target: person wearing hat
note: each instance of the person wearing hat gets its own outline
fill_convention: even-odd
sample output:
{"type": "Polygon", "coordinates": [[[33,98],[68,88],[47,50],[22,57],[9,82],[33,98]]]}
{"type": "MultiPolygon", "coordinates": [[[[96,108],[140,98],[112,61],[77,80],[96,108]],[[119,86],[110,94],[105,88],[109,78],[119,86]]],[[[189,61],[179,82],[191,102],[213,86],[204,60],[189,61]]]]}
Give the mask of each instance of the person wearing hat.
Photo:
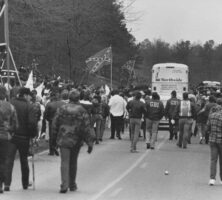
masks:
{"type": "Polygon", "coordinates": [[[65,193],[69,190],[74,192],[77,188],[76,180],[77,166],[77,161],[80,149],[84,141],[88,146],[88,153],[92,153],[93,145],[95,139],[95,135],[93,135],[92,130],[90,124],[90,120],[89,116],[87,112],[79,102],[80,92],[75,89],[70,92],[69,97],[70,102],[64,105],[59,108],[52,123],[52,127],[53,145],[60,147],[61,165],[61,184],[60,193],[65,193]]]}
{"type": "Polygon", "coordinates": [[[28,189],[29,185],[30,187],[29,180],[29,173],[28,156],[30,144],[30,139],[34,138],[36,136],[37,132],[37,125],[36,114],[34,111],[33,107],[30,103],[31,97],[31,93],[30,89],[23,87],[21,88],[20,88],[18,93],[18,97],[15,98],[11,100],[12,105],[14,106],[17,113],[19,126],[18,127],[14,133],[11,140],[9,147],[9,155],[7,164],[7,168],[5,180],[5,190],[9,192],[12,179],[12,173],[14,162],[15,157],[17,150],[19,151],[19,155],[20,159],[22,176],[22,183],[23,189],[28,189]]]}
{"type": "Polygon", "coordinates": [[[6,171],[6,163],[8,155],[8,152],[9,142],[13,134],[18,126],[16,111],[13,105],[6,101],[7,92],[5,87],[1,86],[0,87],[0,134],[0,193],[3,193],[3,185],[4,183],[5,185],[4,178],[6,171]]]}

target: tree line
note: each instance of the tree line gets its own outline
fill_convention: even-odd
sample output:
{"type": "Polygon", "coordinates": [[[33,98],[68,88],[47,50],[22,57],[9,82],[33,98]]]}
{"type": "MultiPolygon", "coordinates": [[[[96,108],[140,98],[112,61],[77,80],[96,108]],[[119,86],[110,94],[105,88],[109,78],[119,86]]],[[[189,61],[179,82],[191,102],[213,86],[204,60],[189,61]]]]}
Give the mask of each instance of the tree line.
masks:
{"type": "Polygon", "coordinates": [[[190,70],[190,81],[191,85],[196,85],[202,81],[206,80],[215,81],[222,81],[222,69],[221,71],[222,63],[222,44],[217,44],[212,40],[207,41],[203,44],[197,43],[192,43],[188,40],[183,40],[179,41],[172,45],[160,39],[157,39],[151,42],[149,39],[146,39],[138,45],[139,52],[138,55],[138,61],[136,66],[138,70],[142,72],[146,69],[147,76],[140,79],[145,79],[149,84],[151,80],[151,69],[154,64],[158,63],[173,62],[187,64],[190,70]]]}
{"type": "MultiPolygon", "coordinates": [[[[134,37],[126,27],[127,21],[123,1],[117,0],[33,0],[9,0],[9,22],[10,44],[17,66],[30,66],[34,58],[38,64],[39,71],[45,74],[55,74],[72,80],[79,84],[90,78],[86,76],[86,67],[85,60],[104,48],[112,46],[113,58],[113,79],[121,84],[127,84],[128,80],[127,74],[121,73],[121,66],[127,61],[131,59],[136,59],[136,83],[150,83],[151,71],[153,64],[165,62],[175,62],[187,64],[190,68],[190,80],[191,84],[196,84],[204,80],[210,80],[221,81],[222,73],[220,69],[222,64],[222,44],[217,44],[212,40],[207,41],[203,44],[193,43],[187,40],[183,40],[179,41],[174,44],[170,44],[160,39],[152,41],[146,39],[137,45],[134,37]]],[[[108,80],[110,76],[110,67],[104,67],[99,73],[108,80]]]]}
{"type": "MultiPolygon", "coordinates": [[[[26,66],[31,64],[33,59],[36,59],[40,71],[45,74],[56,74],[74,81],[78,83],[85,81],[83,78],[86,72],[86,67],[85,60],[104,48],[112,46],[113,54],[113,69],[114,79],[119,80],[120,78],[119,71],[124,62],[134,56],[137,50],[134,36],[130,33],[126,27],[126,19],[123,10],[123,3],[118,0],[109,0],[107,1],[101,0],[27,0],[9,0],[9,20],[10,44],[17,66],[21,65],[26,66]]],[[[109,77],[110,70],[108,66],[102,73],[105,76],[109,77]]]]}

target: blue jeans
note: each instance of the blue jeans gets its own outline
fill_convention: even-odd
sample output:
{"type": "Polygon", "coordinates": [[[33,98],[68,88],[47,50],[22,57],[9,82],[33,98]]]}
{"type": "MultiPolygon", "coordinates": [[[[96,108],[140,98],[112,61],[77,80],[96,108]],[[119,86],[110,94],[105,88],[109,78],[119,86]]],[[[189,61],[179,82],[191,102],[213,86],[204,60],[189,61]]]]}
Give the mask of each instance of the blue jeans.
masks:
{"type": "Polygon", "coordinates": [[[102,119],[97,118],[97,119],[93,117],[91,118],[93,118],[92,123],[93,121],[93,127],[95,123],[96,127],[94,127],[95,132],[96,136],[96,140],[97,142],[100,138],[101,134],[101,125],[102,119]]]}
{"type": "Polygon", "coordinates": [[[147,139],[146,142],[148,145],[149,143],[151,147],[155,147],[155,144],[157,137],[159,123],[159,119],[158,121],[154,120],[156,121],[148,119],[147,119],[146,120],[147,135],[146,138],[147,139]]]}
{"type": "Polygon", "coordinates": [[[66,148],[60,147],[61,161],[61,189],[64,190],[68,189],[69,188],[71,189],[75,187],[76,185],[76,181],[77,165],[77,161],[81,145],[77,145],[72,148],[66,148]]]}
{"type": "Polygon", "coordinates": [[[183,143],[183,147],[187,148],[185,147],[187,147],[188,138],[190,134],[191,128],[193,121],[191,118],[180,118],[179,121],[179,136],[178,145],[181,146],[182,146],[183,143]]]}
{"type": "Polygon", "coordinates": [[[206,124],[204,123],[197,123],[197,128],[199,137],[201,138],[205,138],[206,126],[206,124]]]}
{"type": "Polygon", "coordinates": [[[138,141],[140,131],[141,123],[141,119],[134,118],[130,118],[130,122],[131,136],[131,150],[136,150],[136,146],[138,141]]]}
{"type": "Polygon", "coordinates": [[[220,174],[221,182],[222,180],[222,144],[213,143],[211,142],[210,144],[211,156],[210,173],[210,179],[216,179],[217,163],[218,158],[219,158],[220,174]]]}

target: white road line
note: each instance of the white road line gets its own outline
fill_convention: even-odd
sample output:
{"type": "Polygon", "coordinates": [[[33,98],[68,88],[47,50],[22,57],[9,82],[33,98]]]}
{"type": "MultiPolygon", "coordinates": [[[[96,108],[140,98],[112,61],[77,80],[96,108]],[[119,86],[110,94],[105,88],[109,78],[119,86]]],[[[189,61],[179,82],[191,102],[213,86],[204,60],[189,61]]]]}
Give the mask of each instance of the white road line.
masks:
{"type": "MultiPolygon", "coordinates": [[[[128,175],[132,171],[137,167],[148,154],[154,150],[150,151],[152,150],[148,150],[146,151],[138,158],[134,164],[130,167],[121,175],[116,179],[109,184],[102,190],[89,200],[95,200],[99,199],[102,195],[115,185],[128,175]]],[[[156,149],[160,149],[163,144],[164,144],[167,139],[164,140],[158,145],[156,149]]]]}
{"type": "Polygon", "coordinates": [[[119,188],[117,189],[113,192],[111,193],[110,197],[114,197],[118,195],[123,189],[124,188],[119,188]]]}

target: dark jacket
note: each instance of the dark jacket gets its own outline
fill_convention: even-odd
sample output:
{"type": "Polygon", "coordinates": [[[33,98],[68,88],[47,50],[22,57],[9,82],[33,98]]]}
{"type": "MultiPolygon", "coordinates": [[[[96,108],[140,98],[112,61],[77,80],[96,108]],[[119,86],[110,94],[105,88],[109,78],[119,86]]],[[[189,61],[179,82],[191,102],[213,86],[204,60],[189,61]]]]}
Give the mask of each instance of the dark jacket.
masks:
{"type": "Polygon", "coordinates": [[[93,106],[91,102],[87,100],[83,100],[81,101],[80,102],[80,103],[87,112],[89,116],[91,124],[92,124],[92,112],[93,106]]]}
{"type": "Polygon", "coordinates": [[[61,107],[62,105],[67,104],[63,101],[57,100],[53,101],[49,101],[51,102],[47,103],[44,113],[44,119],[45,119],[50,123],[52,123],[52,121],[56,113],[57,109],[61,107]]]}
{"type": "Polygon", "coordinates": [[[180,100],[175,97],[174,97],[172,98],[171,98],[168,100],[167,101],[165,109],[165,116],[168,118],[172,118],[173,116],[174,111],[175,113],[176,108],[180,101],[180,100]]]}
{"type": "Polygon", "coordinates": [[[103,119],[104,119],[109,116],[109,107],[107,103],[102,102],[101,104],[102,108],[102,115],[103,119]]]}
{"type": "Polygon", "coordinates": [[[164,115],[164,107],[162,101],[158,100],[154,100],[152,99],[146,102],[146,108],[147,112],[146,113],[145,118],[147,118],[151,120],[157,121],[161,119],[164,115]]]}
{"type": "Polygon", "coordinates": [[[14,138],[15,137],[20,137],[24,139],[29,139],[36,136],[37,132],[37,122],[35,110],[33,106],[24,98],[20,97],[13,99],[11,102],[13,106],[14,106],[17,114],[18,119],[18,123],[19,125],[15,132],[14,138]]]}
{"type": "Polygon", "coordinates": [[[95,101],[92,101],[92,123],[93,123],[92,125],[96,122],[94,121],[101,120],[103,119],[102,112],[102,104],[98,102],[99,101],[95,99],[95,101]]]}
{"type": "Polygon", "coordinates": [[[134,100],[136,99],[129,101],[126,106],[126,108],[129,113],[129,118],[132,118],[141,119],[144,113],[145,115],[146,111],[146,107],[144,103],[139,100],[134,100]]]}
{"type": "Polygon", "coordinates": [[[41,108],[39,103],[35,102],[32,103],[32,104],[34,111],[36,115],[35,117],[37,122],[38,121],[39,121],[41,117],[41,108]]]}
{"type": "Polygon", "coordinates": [[[69,103],[59,108],[53,120],[52,127],[53,141],[54,145],[56,140],[57,145],[61,147],[67,148],[71,148],[85,141],[88,146],[93,146],[94,139],[95,137],[93,134],[90,124],[90,120],[89,116],[87,112],[80,104],[69,103]]]}
{"type": "Polygon", "coordinates": [[[210,103],[207,103],[203,109],[204,109],[203,114],[205,116],[206,120],[206,122],[209,116],[210,111],[212,107],[217,106],[217,103],[212,102],[208,102],[210,103]]]}
{"type": "MultiPolygon", "coordinates": [[[[0,139],[6,137],[12,136],[15,132],[18,127],[18,124],[16,111],[13,105],[8,102],[0,100],[0,139]]],[[[11,137],[7,139],[9,140],[11,137]]]]}
{"type": "Polygon", "coordinates": [[[204,114],[204,112],[199,112],[204,108],[205,104],[206,103],[200,103],[196,104],[196,110],[197,114],[196,121],[198,123],[204,123],[204,125],[207,121],[207,118],[204,114]]]}

